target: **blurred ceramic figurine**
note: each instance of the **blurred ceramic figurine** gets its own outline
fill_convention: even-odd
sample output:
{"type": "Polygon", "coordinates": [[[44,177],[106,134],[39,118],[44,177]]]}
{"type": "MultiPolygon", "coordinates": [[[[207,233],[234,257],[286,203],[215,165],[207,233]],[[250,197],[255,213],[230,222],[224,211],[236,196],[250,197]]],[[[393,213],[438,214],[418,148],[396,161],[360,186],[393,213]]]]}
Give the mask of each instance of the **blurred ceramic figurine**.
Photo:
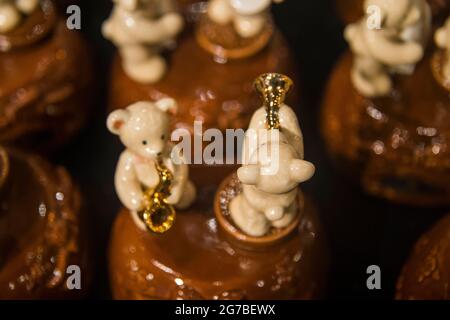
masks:
{"type": "Polygon", "coordinates": [[[116,190],[121,201],[131,212],[135,222],[141,229],[146,230],[148,226],[138,212],[145,210],[147,198],[145,190],[150,190],[150,193],[163,192],[157,188],[161,188],[164,170],[168,170],[171,177],[170,190],[167,195],[167,204],[175,206],[180,209],[184,209],[190,206],[195,198],[196,190],[189,178],[189,168],[182,157],[173,152],[173,145],[169,142],[170,134],[169,127],[170,121],[169,112],[174,112],[177,106],[174,100],[165,98],[154,103],[148,102],[138,102],[123,110],[118,110],[111,113],[107,121],[108,130],[119,136],[126,149],[120,157],[116,172],[115,181],[116,190]]]}
{"type": "Polygon", "coordinates": [[[242,193],[231,202],[230,208],[231,216],[234,222],[242,231],[252,236],[265,236],[271,228],[284,228],[291,224],[298,213],[297,201],[298,197],[298,185],[308,180],[314,175],[315,169],[313,164],[303,160],[303,142],[300,128],[295,114],[291,108],[283,104],[285,94],[289,89],[292,83],[290,79],[274,74],[267,74],[260,77],[257,81],[257,87],[265,101],[265,106],[256,112],[246,136],[244,147],[244,166],[238,170],[238,177],[243,185],[242,193]],[[260,117],[264,112],[265,118],[260,117]]]}
{"type": "Polygon", "coordinates": [[[322,117],[322,130],[329,150],[334,162],[340,169],[359,182],[368,193],[402,204],[431,207],[448,205],[450,198],[448,143],[450,118],[449,81],[448,55],[445,49],[449,46],[447,27],[439,30],[436,35],[438,46],[445,50],[430,48],[429,33],[437,23],[430,22],[430,9],[427,0],[404,0],[398,1],[372,0],[366,2],[368,13],[360,22],[349,26],[346,31],[346,37],[349,41],[351,52],[347,52],[337,64],[331,75],[325,96],[322,117]]]}
{"type": "Polygon", "coordinates": [[[447,59],[447,60],[444,66],[443,71],[444,76],[448,79],[450,79],[450,17],[442,28],[438,29],[435,35],[435,40],[438,47],[446,51],[447,59]]]}
{"type": "Polygon", "coordinates": [[[37,8],[39,4],[39,0],[0,0],[0,33],[6,33],[12,30],[18,26],[22,18],[22,15],[29,15],[37,8]]]}
{"type": "Polygon", "coordinates": [[[175,12],[175,2],[172,0],[114,0],[115,4],[111,17],[103,24],[103,35],[114,43],[119,49],[122,59],[123,68],[128,76],[137,82],[146,83],[154,83],[160,80],[164,75],[167,68],[165,60],[161,55],[161,51],[173,44],[175,38],[181,31],[183,27],[183,19],[181,15],[175,12]]]}
{"type": "MultiPolygon", "coordinates": [[[[255,36],[261,31],[267,22],[267,17],[266,12],[269,10],[272,0],[215,0],[211,0],[208,9],[208,14],[211,20],[218,24],[225,25],[231,23],[233,24],[236,31],[241,37],[246,38],[255,36]]],[[[282,0],[273,0],[276,4],[284,1],[282,0]]]]}
{"type": "Polygon", "coordinates": [[[431,16],[429,5],[423,0],[400,0],[396,1],[382,0],[366,0],[365,8],[375,8],[358,22],[348,26],[345,32],[345,36],[355,56],[355,60],[351,76],[355,87],[364,97],[377,97],[387,95],[392,89],[391,74],[411,74],[414,70],[415,65],[424,55],[424,48],[430,32],[431,16]]]}

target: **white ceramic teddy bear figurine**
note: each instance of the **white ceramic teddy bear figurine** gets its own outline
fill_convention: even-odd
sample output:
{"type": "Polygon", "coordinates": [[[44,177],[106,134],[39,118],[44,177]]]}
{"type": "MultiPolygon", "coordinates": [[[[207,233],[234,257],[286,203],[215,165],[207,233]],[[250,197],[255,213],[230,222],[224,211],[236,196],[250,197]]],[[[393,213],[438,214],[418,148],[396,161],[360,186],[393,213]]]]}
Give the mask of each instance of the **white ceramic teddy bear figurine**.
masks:
{"type": "Polygon", "coordinates": [[[112,14],[108,20],[104,23],[102,30],[104,36],[112,41],[119,49],[122,58],[122,62],[124,70],[129,77],[137,82],[146,83],[154,83],[163,78],[167,68],[166,62],[160,54],[162,50],[173,44],[176,36],[181,32],[184,24],[182,16],[175,11],[175,4],[173,0],[113,0],[115,4],[112,14]]]}
{"type": "Polygon", "coordinates": [[[297,118],[293,110],[284,103],[285,96],[291,87],[293,82],[287,77],[279,74],[263,74],[255,82],[255,87],[264,100],[264,106],[255,112],[245,136],[243,147],[243,165],[238,171],[238,177],[242,184],[242,193],[232,200],[230,207],[231,216],[235,224],[243,231],[249,235],[257,237],[266,235],[271,228],[283,228],[288,226],[295,218],[298,213],[297,201],[299,184],[310,179],[314,175],[315,169],[313,164],[303,160],[304,155],[303,138],[297,118]]]}
{"type": "Polygon", "coordinates": [[[435,36],[435,41],[438,47],[447,51],[447,61],[444,67],[444,74],[446,78],[446,79],[450,79],[450,17],[446,22],[444,26],[436,31],[435,36]]]}
{"type": "Polygon", "coordinates": [[[431,10],[426,0],[365,0],[365,6],[368,10],[368,14],[360,21],[347,27],[345,31],[345,37],[355,55],[354,65],[352,71],[352,80],[359,93],[367,97],[375,97],[387,95],[392,89],[391,73],[412,74],[416,63],[424,56],[424,48],[428,38],[431,27],[431,10]],[[379,26],[370,26],[368,22],[372,15],[376,15],[374,8],[378,11],[379,26]]]}
{"type": "Polygon", "coordinates": [[[282,0],[211,0],[208,7],[208,15],[211,20],[219,24],[224,25],[231,23],[233,23],[235,30],[241,37],[246,38],[253,37],[260,33],[267,21],[266,13],[272,2],[279,3],[284,1],[282,0]]]}
{"type": "Polygon", "coordinates": [[[248,235],[257,237],[266,235],[271,228],[283,228],[288,226],[295,218],[298,213],[297,201],[299,184],[308,180],[314,175],[315,169],[313,164],[300,159],[294,147],[290,145],[287,139],[280,132],[279,139],[272,140],[265,144],[259,146],[268,152],[255,152],[250,159],[249,164],[242,167],[238,170],[238,177],[243,185],[242,193],[233,200],[230,205],[230,213],[235,224],[248,235]],[[278,161],[277,170],[273,171],[273,161],[278,161]]]}
{"type": "Polygon", "coordinates": [[[176,102],[172,99],[167,98],[154,102],[138,102],[123,110],[117,110],[111,113],[107,120],[107,127],[114,134],[119,136],[126,149],[121,155],[117,166],[115,178],[115,187],[121,202],[131,211],[134,221],[142,230],[146,230],[146,226],[137,215],[144,207],[144,189],[153,189],[159,184],[159,176],[156,166],[159,159],[173,174],[174,180],[171,186],[171,192],[168,203],[180,209],[185,209],[192,204],[196,196],[196,188],[189,179],[189,169],[182,155],[175,153],[173,144],[169,142],[170,134],[170,117],[169,112],[175,112],[176,102]]]}
{"type": "Polygon", "coordinates": [[[23,15],[28,15],[32,13],[39,5],[39,0],[0,0],[0,33],[6,33],[11,31],[18,26],[21,20],[23,15]]]}

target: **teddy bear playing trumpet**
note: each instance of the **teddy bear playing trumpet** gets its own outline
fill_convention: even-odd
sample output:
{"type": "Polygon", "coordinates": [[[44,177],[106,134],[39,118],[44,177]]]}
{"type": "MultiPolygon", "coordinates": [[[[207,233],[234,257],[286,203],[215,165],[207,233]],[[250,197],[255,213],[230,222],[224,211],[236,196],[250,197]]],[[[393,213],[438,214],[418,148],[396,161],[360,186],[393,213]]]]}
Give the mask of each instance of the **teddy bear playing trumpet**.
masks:
{"type": "Polygon", "coordinates": [[[277,74],[266,74],[261,76],[256,80],[255,87],[263,98],[265,104],[254,115],[245,136],[242,157],[243,166],[237,171],[238,177],[242,184],[242,193],[232,200],[230,207],[231,216],[235,224],[248,235],[257,237],[266,235],[271,228],[284,228],[291,224],[298,213],[297,199],[299,194],[298,185],[308,180],[314,175],[315,169],[313,164],[304,160],[303,141],[301,130],[296,115],[290,107],[284,104],[284,99],[293,82],[285,76],[277,74]]]}

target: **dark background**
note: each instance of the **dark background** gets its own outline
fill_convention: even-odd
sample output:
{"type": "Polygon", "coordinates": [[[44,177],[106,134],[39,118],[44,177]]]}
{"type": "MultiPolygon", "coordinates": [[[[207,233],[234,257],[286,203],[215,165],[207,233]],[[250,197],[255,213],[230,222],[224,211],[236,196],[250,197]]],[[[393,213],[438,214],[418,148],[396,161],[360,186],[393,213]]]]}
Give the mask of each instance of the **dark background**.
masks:
{"type": "MultiPolygon", "coordinates": [[[[346,45],[342,38],[343,25],[335,13],[332,0],[320,0],[308,1],[288,0],[283,4],[274,6],[275,20],[289,42],[296,56],[302,83],[295,84],[303,99],[297,108],[305,139],[306,158],[317,166],[316,176],[302,187],[316,202],[321,212],[331,251],[331,266],[328,297],[334,299],[390,299],[394,297],[396,280],[417,238],[444,214],[445,210],[418,209],[396,206],[363,194],[358,186],[353,185],[333,169],[327,156],[319,131],[319,115],[324,89],[329,74],[346,45]],[[374,264],[380,266],[382,271],[382,290],[369,291],[366,286],[366,267],[374,264]]],[[[89,299],[111,299],[108,283],[107,262],[107,249],[110,229],[120,205],[114,192],[113,176],[118,155],[123,148],[115,137],[108,133],[105,126],[107,98],[109,65],[114,48],[101,37],[101,24],[109,16],[112,1],[108,0],[81,0],[82,16],[82,30],[89,42],[95,58],[96,74],[100,89],[93,105],[97,113],[90,125],[74,142],[53,157],[53,162],[67,166],[85,194],[93,248],[92,262],[95,267],[94,279],[89,299]]]]}

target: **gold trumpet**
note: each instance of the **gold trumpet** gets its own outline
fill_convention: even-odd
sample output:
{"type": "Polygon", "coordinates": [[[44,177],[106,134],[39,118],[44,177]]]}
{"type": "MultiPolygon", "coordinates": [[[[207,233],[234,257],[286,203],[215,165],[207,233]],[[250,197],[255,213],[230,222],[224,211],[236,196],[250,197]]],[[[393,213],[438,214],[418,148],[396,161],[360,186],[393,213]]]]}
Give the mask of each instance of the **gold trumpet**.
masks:
{"type": "Polygon", "coordinates": [[[164,164],[160,159],[155,165],[159,176],[159,184],[153,189],[149,189],[144,192],[145,209],[137,213],[140,218],[145,224],[149,231],[160,234],[167,232],[173,225],[176,216],[176,212],[173,206],[169,204],[167,199],[170,197],[171,191],[171,186],[173,179],[173,174],[164,164]]]}
{"type": "Polygon", "coordinates": [[[275,73],[269,73],[259,76],[255,81],[254,86],[256,90],[262,98],[267,114],[267,125],[269,130],[279,130],[280,128],[279,109],[284,102],[287,94],[293,85],[293,81],[288,77],[284,75],[275,73]]]}

